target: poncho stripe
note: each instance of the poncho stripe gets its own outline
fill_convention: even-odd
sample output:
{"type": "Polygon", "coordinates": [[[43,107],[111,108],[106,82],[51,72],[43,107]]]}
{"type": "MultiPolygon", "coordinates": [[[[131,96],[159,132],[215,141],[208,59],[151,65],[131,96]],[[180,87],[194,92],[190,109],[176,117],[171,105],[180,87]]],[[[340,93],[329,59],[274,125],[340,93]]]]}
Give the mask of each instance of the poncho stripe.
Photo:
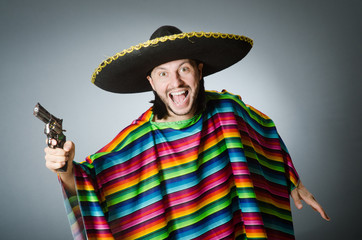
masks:
{"type": "Polygon", "coordinates": [[[207,107],[206,111],[190,120],[176,123],[155,123],[149,120],[153,117],[151,108],[115,137],[116,138],[99,151],[88,157],[84,163],[74,165],[78,196],[79,206],[73,206],[74,210],[80,206],[80,211],[69,212],[70,221],[82,220],[83,224],[73,225],[79,228],[71,230],[79,236],[81,231],[89,239],[267,239],[294,239],[293,229],[289,201],[289,193],[297,185],[298,177],[286,148],[278,134],[272,120],[257,110],[243,103],[239,97],[226,92],[207,92],[207,107]]]}

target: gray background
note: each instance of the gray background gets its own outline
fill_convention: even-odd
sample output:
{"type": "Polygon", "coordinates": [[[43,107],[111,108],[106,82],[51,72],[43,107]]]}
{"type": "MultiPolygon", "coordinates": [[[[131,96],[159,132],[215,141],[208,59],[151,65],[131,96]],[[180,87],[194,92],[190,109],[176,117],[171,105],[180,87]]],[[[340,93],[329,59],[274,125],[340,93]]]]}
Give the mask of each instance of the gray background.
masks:
{"type": "Polygon", "coordinates": [[[178,26],[184,31],[210,31],[246,35],[254,40],[254,46],[249,55],[241,62],[226,70],[206,78],[206,89],[225,90],[242,95],[243,100],[270,116],[276,123],[280,133],[287,145],[303,182],[325,208],[332,219],[330,223],[321,219],[314,211],[307,207],[299,211],[293,206],[294,225],[297,239],[362,239],[359,217],[361,213],[361,149],[362,143],[361,78],[362,42],[361,1],[210,1],[160,1],[39,1],[2,0],[0,4],[1,47],[0,62],[1,99],[0,104],[1,117],[0,220],[0,239],[72,239],[64,209],[60,190],[56,176],[45,168],[43,151],[45,138],[42,122],[32,116],[32,109],[38,101],[56,116],[63,118],[67,137],[77,144],[76,160],[80,161],[103,146],[123,128],[150,106],[148,102],[153,96],[149,93],[126,95],[112,94],[99,89],[90,83],[91,74],[101,61],[128,47],[147,40],[156,27],[167,24],[178,26]]]}

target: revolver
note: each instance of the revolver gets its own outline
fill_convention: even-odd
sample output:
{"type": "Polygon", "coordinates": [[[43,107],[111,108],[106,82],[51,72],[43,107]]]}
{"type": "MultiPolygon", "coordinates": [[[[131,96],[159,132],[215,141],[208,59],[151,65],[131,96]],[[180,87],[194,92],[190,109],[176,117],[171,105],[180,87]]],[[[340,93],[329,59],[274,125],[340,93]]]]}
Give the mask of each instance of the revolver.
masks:
{"type": "MultiPolygon", "coordinates": [[[[66,141],[66,137],[63,133],[65,130],[62,129],[62,124],[63,120],[56,117],[48,112],[44,107],[39,104],[41,103],[37,103],[34,108],[33,115],[45,123],[44,133],[46,134],[47,138],[47,145],[51,148],[63,148],[63,146],[66,141]],[[57,145],[52,145],[52,139],[56,139],[57,145]]],[[[66,172],[68,163],[66,161],[66,164],[61,168],[57,169],[57,172],[66,172]]]]}

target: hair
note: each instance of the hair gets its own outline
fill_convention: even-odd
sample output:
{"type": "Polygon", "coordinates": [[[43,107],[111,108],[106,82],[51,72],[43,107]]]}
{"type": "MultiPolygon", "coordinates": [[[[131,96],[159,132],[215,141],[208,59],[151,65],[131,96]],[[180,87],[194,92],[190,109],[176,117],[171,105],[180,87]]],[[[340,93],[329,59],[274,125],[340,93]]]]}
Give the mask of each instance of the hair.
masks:
{"type": "MultiPolygon", "coordinates": [[[[155,99],[149,102],[153,104],[152,109],[153,113],[158,119],[162,119],[168,116],[168,112],[167,108],[165,104],[158,95],[155,91],[153,91],[155,98],[155,99]]],[[[206,106],[206,100],[204,82],[204,78],[202,77],[199,83],[199,88],[196,99],[195,104],[196,102],[196,109],[195,114],[201,114],[204,110],[206,106]]]]}

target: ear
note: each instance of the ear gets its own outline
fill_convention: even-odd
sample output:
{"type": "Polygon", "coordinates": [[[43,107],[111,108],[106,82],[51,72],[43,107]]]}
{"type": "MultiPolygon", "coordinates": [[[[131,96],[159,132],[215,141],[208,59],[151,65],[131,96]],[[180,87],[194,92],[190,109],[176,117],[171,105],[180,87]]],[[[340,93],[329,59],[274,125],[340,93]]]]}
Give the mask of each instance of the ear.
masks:
{"type": "Polygon", "coordinates": [[[202,75],[203,63],[199,63],[198,67],[197,65],[199,72],[199,80],[203,79],[202,78],[202,75]]]}
{"type": "Polygon", "coordinates": [[[147,76],[147,80],[148,80],[153,90],[155,90],[153,82],[153,78],[152,80],[151,76],[147,76]]]}

